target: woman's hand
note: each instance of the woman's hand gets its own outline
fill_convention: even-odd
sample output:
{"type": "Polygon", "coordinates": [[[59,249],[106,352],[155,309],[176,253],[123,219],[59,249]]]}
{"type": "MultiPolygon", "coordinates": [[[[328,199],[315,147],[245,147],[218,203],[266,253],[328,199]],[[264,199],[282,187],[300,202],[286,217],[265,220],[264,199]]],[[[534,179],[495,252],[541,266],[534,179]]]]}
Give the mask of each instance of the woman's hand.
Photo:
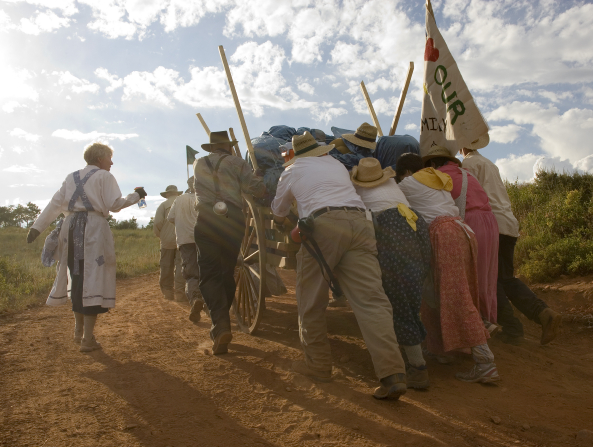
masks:
{"type": "Polygon", "coordinates": [[[134,190],[135,192],[139,194],[141,200],[147,196],[147,194],[143,187],[136,187],[134,190]]]}
{"type": "Polygon", "coordinates": [[[28,233],[27,238],[27,243],[32,243],[40,234],[40,232],[38,230],[31,228],[28,233]]]}

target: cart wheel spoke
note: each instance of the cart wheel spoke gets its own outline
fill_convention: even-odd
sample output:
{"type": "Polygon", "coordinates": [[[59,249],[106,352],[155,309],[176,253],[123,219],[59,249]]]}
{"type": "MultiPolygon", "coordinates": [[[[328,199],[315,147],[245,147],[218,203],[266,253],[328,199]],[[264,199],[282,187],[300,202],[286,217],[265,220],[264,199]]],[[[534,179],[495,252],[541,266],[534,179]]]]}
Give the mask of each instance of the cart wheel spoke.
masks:
{"type": "Polygon", "coordinates": [[[252,253],[246,257],[244,258],[244,262],[247,262],[253,258],[257,256],[259,256],[259,248],[252,253]]]}

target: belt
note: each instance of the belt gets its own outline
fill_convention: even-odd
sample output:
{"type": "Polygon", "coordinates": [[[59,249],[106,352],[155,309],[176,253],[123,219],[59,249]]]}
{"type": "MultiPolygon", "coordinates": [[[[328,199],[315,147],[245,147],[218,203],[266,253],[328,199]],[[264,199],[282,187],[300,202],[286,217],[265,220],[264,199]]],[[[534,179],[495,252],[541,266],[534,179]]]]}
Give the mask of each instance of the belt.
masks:
{"type": "MultiPolygon", "coordinates": [[[[101,213],[103,212],[93,211],[85,211],[89,214],[87,215],[96,215],[105,218],[105,216],[101,213]]],[[[64,211],[63,213],[65,217],[69,217],[68,216],[76,213],[77,212],[64,211]]],[[[81,212],[86,212],[84,211],[78,211],[81,212]]]]}
{"type": "Polygon", "coordinates": [[[339,211],[337,210],[346,211],[356,211],[365,212],[365,210],[361,208],[355,207],[348,207],[344,206],[338,207],[334,207],[328,206],[315,211],[312,215],[311,214],[312,218],[316,218],[322,215],[327,212],[332,211],[339,211]]]}

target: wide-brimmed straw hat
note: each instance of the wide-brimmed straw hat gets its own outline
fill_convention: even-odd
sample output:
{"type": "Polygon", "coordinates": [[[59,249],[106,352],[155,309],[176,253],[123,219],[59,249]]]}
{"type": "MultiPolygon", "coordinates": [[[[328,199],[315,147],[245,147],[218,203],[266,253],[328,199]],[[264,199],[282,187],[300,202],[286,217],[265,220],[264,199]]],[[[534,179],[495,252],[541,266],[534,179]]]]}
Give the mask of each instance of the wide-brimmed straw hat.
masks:
{"type": "Polygon", "coordinates": [[[178,191],[178,190],[177,186],[173,185],[168,185],[170,186],[167,186],[165,191],[160,193],[162,197],[166,198],[172,195],[176,195],[178,196],[182,194],[184,192],[178,191]]]}
{"type": "Polygon", "coordinates": [[[339,138],[331,141],[330,144],[335,145],[335,147],[340,153],[345,154],[351,153],[351,152],[344,142],[343,138],[339,138]]]}
{"type": "Polygon", "coordinates": [[[444,147],[435,145],[431,147],[426,155],[422,157],[423,164],[429,160],[434,158],[443,157],[455,162],[459,165],[461,165],[461,163],[456,157],[452,156],[448,149],[444,147]]]}
{"type": "Polygon", "coordinates": [[[229,147],[237,143],[237,140],[230,140],[227,131],[218,131],[216,132],[211,132],[209,136],[210,142],[206,144],[201,145],[202,148],[207,151],[212,152],[217,144],[223,143],[227,143],[229,147]]]}
{"type": "Polygon", "coordinates": [[[464,147],[467,149],[472,150],[476,150],[481,149],[485,147],[489,144],[489,134],[485,133],[476,140],[473,141],[464,147]]]}
{"type": "Polygon", "coordinates": [[[348,141],[359,146],[373,150],[376,148],[377,128],[365,122],[359,127],[354,134],[343,134],[342,137],[348,141]]]}
{"type": "Polygon", "coordinates": [[[322,155],[327,153],[334,148],[334,144],[326,145],[319,145],[310,132],[306,131],[303,135],[295,135],[292,139],[292,145],[294,152],[294,158],[283,164],[284,168],[294,163],[298,158],[313,157],[322,155]]]}
{"type": "Polygon", "coordinates": [[[360,159],[358,166],[354,166],[351,171],[350,176],[353,183],[359,186],[368,188],[377,186],[385,182],[396,175],[394,170],[390,167],[382,169],[380,163],[377,159],[370,157],[360,159]]]}

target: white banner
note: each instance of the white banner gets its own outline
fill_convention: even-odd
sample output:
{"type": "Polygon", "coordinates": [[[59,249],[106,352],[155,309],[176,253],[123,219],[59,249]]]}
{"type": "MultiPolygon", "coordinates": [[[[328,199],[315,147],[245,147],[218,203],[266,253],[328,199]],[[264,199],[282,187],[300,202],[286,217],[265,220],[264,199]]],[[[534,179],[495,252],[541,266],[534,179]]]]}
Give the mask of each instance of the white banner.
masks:
{"type": "Polygon", "coordinates": [[[454,157],[461,147],[466,146],[488,132],[488,126],[481,114],[461,75],[457,65],[437,27],[434,17],[427,7],[426,16],[426,41],[424,59],[424,93],[421,117],[420,144],[421,155],[425,155],[432,146],[436,145],[446,147],[454,157]]]}

